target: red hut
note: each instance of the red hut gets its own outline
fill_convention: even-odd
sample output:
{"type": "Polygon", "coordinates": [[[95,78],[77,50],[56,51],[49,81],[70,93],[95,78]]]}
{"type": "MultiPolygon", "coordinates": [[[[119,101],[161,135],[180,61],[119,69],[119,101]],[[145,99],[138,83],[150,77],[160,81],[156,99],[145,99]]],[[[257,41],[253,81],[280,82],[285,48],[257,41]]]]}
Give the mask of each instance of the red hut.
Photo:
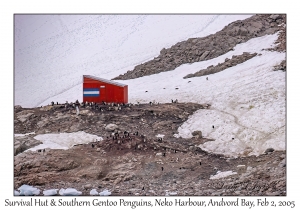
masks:
{"type": "Polygon", "coordinates": [[[83,75],[83,102],[96,102],[101,103],[102,101],[112,103],[110,102],[123,103],[128,103],[128,86],[117,82],[100,78],[93,76],[87,75],[83,75]]]}

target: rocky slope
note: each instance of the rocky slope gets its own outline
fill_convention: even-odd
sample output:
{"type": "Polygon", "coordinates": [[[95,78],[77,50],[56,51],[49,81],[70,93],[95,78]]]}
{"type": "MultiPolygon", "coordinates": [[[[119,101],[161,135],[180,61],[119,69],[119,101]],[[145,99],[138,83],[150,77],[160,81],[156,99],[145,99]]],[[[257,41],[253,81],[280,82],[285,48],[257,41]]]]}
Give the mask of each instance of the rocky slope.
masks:
{"type": "Polygon", "coordinates": [[[100,191],[108,188],[115,195],[190,195],[286,195],[286,160],[285,151],[274,151],[270,148],[264,155],[235,158],[230,158],[219,155],[210,154],[201,150],[198,145],[214,139],[204,139],[199,131],[193,133],[194,137],[190,139],[177,138],[173,137],[180,125],[197,109],[210,107],[199,104],[187,103],[188,104],[172,103],[168,104],[143,104],[127,107],[118,110],[111,106],[101,105],[104,111],[90,107],[81,108],[81,114],[77,116],[74,108],[66,109],[60,105],[31,109],[21,109],[15,110],[15,133],[25,132],[48,133],[71,132],[80,130],[104,137],[102,141],[76,145],[67,150],[53,149],[48,149],[44,151],[26,151],[15,156],[14,165],[14,184],[15,190],[23,184],[32,185],[42,190],[47,189],[71,187],[83,192],[83,195],[89,195],[90,190],[94,188],[100,191]],[[218,179],[212,179],[227,171],[232,171],[232,175],[218,179]],[[163,140],[158,138],[157,134],[164,134],[163,140]],[[120,134],[111,135],[113,131],[120,134]]]}
{"type": "Polygon", "coordinates": [[[244,52],[242,55],[234,56],[233,55],[231,59],[225,59],[225,62],[221,63],[220,63],[217,65],[216,66],[212,65],[193,74],[190,74],[184,77],[185,79],[187,78],[203,76],[216,73],[224,70],[227,68],[234,66],[235,66],[248,60],[252,58],[257,55],[257,53],[249,54],[251,53],[244,52]]]}
{"type": "Polygon", "coordinates": [[[275,33],[280,31],[279,37],[277,41],[278,45],[274,50],[285,51],[286,47],[286,40],[285,29],[286,17],[284,14],[276,15],[269,15],[266,14],[262,15],[255,15],[247,19],[240,21],[236,21],[223,28],[222,30],[214,34],[201,38],[191,38],[186,41],[180,42],[167,49],[162,49],[159,56],[145,63],[138,65],[132,70],[113,79],[125,80],[136,78],[172,70],[183,64],[198,62],[215,58],[228,52],[234,48],[237,44],[245,42],[253,38],[275,33]]]}

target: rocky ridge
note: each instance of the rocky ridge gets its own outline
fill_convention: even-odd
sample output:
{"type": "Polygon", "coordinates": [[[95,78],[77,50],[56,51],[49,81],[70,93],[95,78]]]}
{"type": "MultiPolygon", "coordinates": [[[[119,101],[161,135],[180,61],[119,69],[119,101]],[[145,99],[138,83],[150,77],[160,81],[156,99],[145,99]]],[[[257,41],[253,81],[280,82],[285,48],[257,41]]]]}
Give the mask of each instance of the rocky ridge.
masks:
{"type": "Polygon", "coordinates": [[[226,58],[225,61],[225,62],[217,64],[216,66],[212,65],[195,73],[191,74],[189,74],[183,78],[187,78],[203,76],[213,74],[224,70],[230,67],[232,67],[244,62],[256,56],[258,54],[256,53],[249,53],[245,52],[241,55],[233,55],[231,59],[226,58]]]}
{"type": "Polygon", "coordinates": [[[228,52],[234,48],[238,44],[246,42],[253,38],[275,33],[280,32],[277,42],[278,44],[274,50],[281,51],[285,51],[286,47],[286,40],[285,29],[286,17],[284,14],[272,15],[262,14],[264,15],[255,15],[247,19],[233,22],[225,27],[220,31],[214,34],[201,38],[191,38],[186,41],[179,42],[167,49],[162,49],[159,56],[145,63],[138,65],[132,70],[113,79],[116,80],[126,80],[159,73],[172,70],[183,64],[198,62],[215,58],[228,52]]]}

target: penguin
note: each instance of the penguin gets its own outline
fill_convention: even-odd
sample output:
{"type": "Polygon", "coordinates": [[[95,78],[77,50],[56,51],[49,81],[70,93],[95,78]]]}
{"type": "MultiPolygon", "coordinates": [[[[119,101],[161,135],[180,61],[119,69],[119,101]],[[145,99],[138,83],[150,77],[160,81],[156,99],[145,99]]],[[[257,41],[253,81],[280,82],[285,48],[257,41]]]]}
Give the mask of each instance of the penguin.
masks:
{"type": "Polygon", "coordinates": [[[206,80],[208,80],[208,77],[206,77],[206,80]]]}
{"type": "Polygon", "coordinates": [[[161,167],[162,171],[164,170],[164,167],[161,167]]]}
{"type": "Polygon", "coordinates": [[[214,129],[214,125],[212,125],[213,130],[214,129]]]}
{"type": "Polygon", "coordinates": [[[92,148],[94,148],[94,144],[92,144],[92,148]]]}

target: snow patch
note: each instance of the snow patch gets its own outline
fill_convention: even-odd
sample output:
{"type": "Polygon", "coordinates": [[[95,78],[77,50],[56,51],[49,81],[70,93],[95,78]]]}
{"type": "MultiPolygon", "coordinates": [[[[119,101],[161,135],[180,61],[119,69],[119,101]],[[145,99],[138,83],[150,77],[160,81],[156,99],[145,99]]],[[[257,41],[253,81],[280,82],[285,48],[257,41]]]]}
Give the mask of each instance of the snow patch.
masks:
{"type": "Polygon", "coordinates": [[[98,194],[101,196],[107,196],[111,195],[111,192],[106,189],[98,194]]]}
{"type": "MultiPolygon", "coordinates": [[[[22,196],[27,196],[38,195],[40,194],[40,190],[34,187],[27,185],[23,184],[25,185],[23,185],[17,189],[20,191],[19,195],[22,196]]],[[[16,190],[15,192],[17,192],[16,190]]]]}
{"type": "Polygon", "coordinates": [[[57,195],[58,191],[57,193],[58,189],[50,189],[48,190],[44,190],[43,193],[44,196],[50,196],[57,195]]]}
{"type": "Polygon", "coordinates": [[[75,190],[77,189],[72,188],[68,188],[66,189],[62,188],[59,190],[59,194],[63,196],[75,196],[80,195],[83,193],[80,191],[75,190]]]}
{"type": "Polygon", "coordinates": [[[42,142],[43,144],[38,145],[35,147],[28,149],[31,151],[35,151],[39,149],[49,148],[52,149],[63,149],[65,150],[70,148],[74,145],[78,144],[82,144],[103,140],[103,138],[96,135],[89,134],[84,132],[85,131],[77,131],[79,132],[69,133],[49,134],[41,134],[34,137],[36,139],[42,142]]]}
{"type": "Polygon", "coordinates": [[[218,171],[216,175],[211,175],[210,179],[218,179],[233,175],[237,174],[237,172],[227,171],[224,172],[218,171]]]}

